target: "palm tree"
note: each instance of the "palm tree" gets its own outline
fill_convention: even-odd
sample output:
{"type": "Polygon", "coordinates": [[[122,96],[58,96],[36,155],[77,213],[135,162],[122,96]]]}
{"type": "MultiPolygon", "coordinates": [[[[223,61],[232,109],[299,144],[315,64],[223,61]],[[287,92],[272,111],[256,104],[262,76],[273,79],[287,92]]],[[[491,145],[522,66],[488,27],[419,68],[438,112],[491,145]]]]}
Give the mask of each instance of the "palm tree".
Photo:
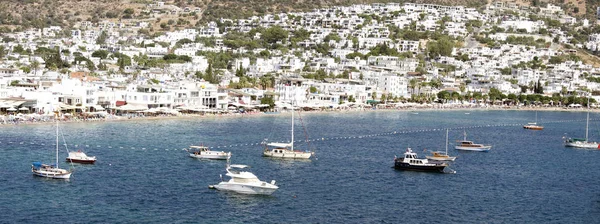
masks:
{"type": "Polygon", "coordinates": [[[417,85],[418,81],[417,80],[413,78],[414,79],[410,79],[409,82],[409,88],[411,88],[411,97],[414,93],[414,90],[417,85]]]}
{"type": "Polygon", "coordinates": [[[34,70],[34,75],[37,74],[37,69],[39,68],[40,64],[37,60],[32,60],[30,64],[30,69],[34,70]]]}

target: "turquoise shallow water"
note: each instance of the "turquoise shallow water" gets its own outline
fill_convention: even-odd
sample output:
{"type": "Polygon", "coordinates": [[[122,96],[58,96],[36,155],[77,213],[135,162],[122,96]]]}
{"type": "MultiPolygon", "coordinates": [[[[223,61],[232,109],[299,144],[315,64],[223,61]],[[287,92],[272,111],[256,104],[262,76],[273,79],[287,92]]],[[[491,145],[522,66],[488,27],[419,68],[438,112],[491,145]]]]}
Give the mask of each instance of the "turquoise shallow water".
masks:
{"type": "MultiPolygon", "coordinates": [[[[70,181],[50,180],[31,176],[30,163],[41,160],[48,163],[53,160],[54,125],[21,125],[0,127],[0,222],[63,222],[86,223],[92,222],[207,223],[341,223],[443,222],[449,223],[595,223],[600,215],[600,177],[598,170],[600,151],[565,148],[561,142],[565,133],[582,137],[585,133],[585,112],[538,112],[539,122],[546,127],[543,131],[524,130],[520,125],[535,119],[535,112],[523,111],[461,111],[428,112],[375,111],[362,113],[305,114],[296,123],[296,139],[305,139],[302,123],[313,141],[310,145],[297,143],[297,148],[315,148],[318,156],[310,160],[280,160],[261,157],[262,147],[258,145],[265,137],[277,142],[289,139],[289,118],[285,113],[277,116],[60,124],[70,150],[80,149],[99,158],[96,165],[74,165],[75,172],[70,181]],[[250,165],[254,173],[263,181],[276,180],[280,189],[271,196],[247,196],[210,190],[206,186],[220,182],[219,174],[224,174],[225,161],[206,161],[189,158],[182,148],[200,143],[233,153],[232,162],[250,165]],[[423,148],[430,150],[444,150],[445,128],[450,128],[450,154],[459,157],[451,166],[457,174],[443,174],[397,171],[392,168],[394,155],[401,156],[406,147],[411,147],[423,157],[423,148]],[[472,141],[494,145],[490,152],[460,152],[452,148],[454,141],[462,138],[463,127],[472,141]]],[[[596,120],[600,115],[591,114],[590,139],[600,140],[600,126],[596,120]]],[[[61,148],[60,167],[69,167],[64,161],[67,152],[61,148]]]]}

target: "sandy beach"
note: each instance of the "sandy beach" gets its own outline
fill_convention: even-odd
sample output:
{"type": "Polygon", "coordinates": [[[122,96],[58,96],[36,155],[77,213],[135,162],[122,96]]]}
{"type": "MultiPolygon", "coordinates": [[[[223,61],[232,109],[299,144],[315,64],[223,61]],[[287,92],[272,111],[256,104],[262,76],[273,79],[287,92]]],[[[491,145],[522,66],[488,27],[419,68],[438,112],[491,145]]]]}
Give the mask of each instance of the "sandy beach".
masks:
{"type": "MultiPolygon", "coordinates": [[[[421,105],[409,107],[385,108],[387,107],[367,108],[337,109],[311,110],[302,111],[301,114],[314,114],[337,113],[360,113],[404,111],[418,112],[425,111],[471,111],[494,110],[515,110],[538,111],[563,111],[567,112],[586,111],[586,108],[549,107],[535,106],[486,106],[458,106],[450,105],[436,104],[434,105],[421,105]]],[[[146,120],[186,119],[212,119],[217,118],[221,119],[226,118],[230,119],[237,118],[273,116],[277,116],[288,113],[285,111],[272,113],[258,112],[232,113],[208,114],[195,114],[181,113],[177,115],[168,115],[162,114],[153,116],[149,116],[142,114],[137,114],[133,116],[129,114],[121,116],[111,115],[104,117],[91,118],[73,117],[62,117],[60,123],[101,122],[128,122],[146,120]]],[[[14,116],[10,120],[6,115],[0,119],[0,126],[21,125],[33,125],[54,124],[54,119],[37,120],[14,116]]],[[[590,109],[591,112],[600,112],[600,109],[590,109]]]]}

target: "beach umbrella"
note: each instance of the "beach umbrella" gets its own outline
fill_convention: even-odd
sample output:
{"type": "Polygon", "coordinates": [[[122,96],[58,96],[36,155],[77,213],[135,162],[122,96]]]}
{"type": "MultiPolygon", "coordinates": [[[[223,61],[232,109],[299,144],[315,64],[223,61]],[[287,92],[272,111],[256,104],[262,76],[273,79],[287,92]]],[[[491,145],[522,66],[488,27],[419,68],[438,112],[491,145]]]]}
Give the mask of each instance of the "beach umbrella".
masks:
{"type": "Polygon", "coordinates": [[[25,107],[21,107],[20,109],[19,107],[19,110],[24,111],[29,111],[29,108],[25,107]]]}
{"type": "Polygon", "coordinates": [[[13,107],[11,107],[6,110],[8,111],[16,111],[18,110],[13,107]]]}

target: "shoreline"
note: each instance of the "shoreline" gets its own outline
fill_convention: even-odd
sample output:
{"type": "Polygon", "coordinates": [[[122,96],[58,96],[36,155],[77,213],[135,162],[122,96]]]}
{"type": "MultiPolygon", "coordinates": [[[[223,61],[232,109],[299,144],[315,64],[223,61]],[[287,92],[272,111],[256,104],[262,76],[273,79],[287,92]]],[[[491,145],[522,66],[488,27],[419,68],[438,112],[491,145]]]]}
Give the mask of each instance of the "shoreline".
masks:
{"type": "MultiPolygon", "coordinates": [[[[301,114],[316,114],[339,113],[350,113],[391,112],[395,111],[414,112],[449,111],[484,111],[488,110],[499,111],[548,111],[581,112],[587,111],[587,108],[548,107],[518,107],[514,106],[510,107],[491,106],[487,107],[478,106],[472,107],[462,107],[438,105],[434,106],[407,107],[397,108],[377,108],[335,109],[302,111],[301,114]]],[[[217,114],[189,114],[169,115],[147,116],[144,115],[131,117],[123,116],[110,115],[104,118],[95,118],[85,119],[75,118],[61,119],[59,123],[80,123],[119,122],[147,121],[158,120],[172,120],[221,118],[225,119],[229,119],[251,117],[278,116],[282,114],[287,114],[287,111],[274,112],[276,113],[255,112],[239,113],[217,114]]],[[[48,120],[36,120],[10,121],[0,120],[0,127],[7,126],[32,125],[41,125],[48,124],[52,125],[56,122],[53,118],[48,120]]],[[[600,109],[595,109],[591,108],[589,112],[600,112],[600,109]]]]}

